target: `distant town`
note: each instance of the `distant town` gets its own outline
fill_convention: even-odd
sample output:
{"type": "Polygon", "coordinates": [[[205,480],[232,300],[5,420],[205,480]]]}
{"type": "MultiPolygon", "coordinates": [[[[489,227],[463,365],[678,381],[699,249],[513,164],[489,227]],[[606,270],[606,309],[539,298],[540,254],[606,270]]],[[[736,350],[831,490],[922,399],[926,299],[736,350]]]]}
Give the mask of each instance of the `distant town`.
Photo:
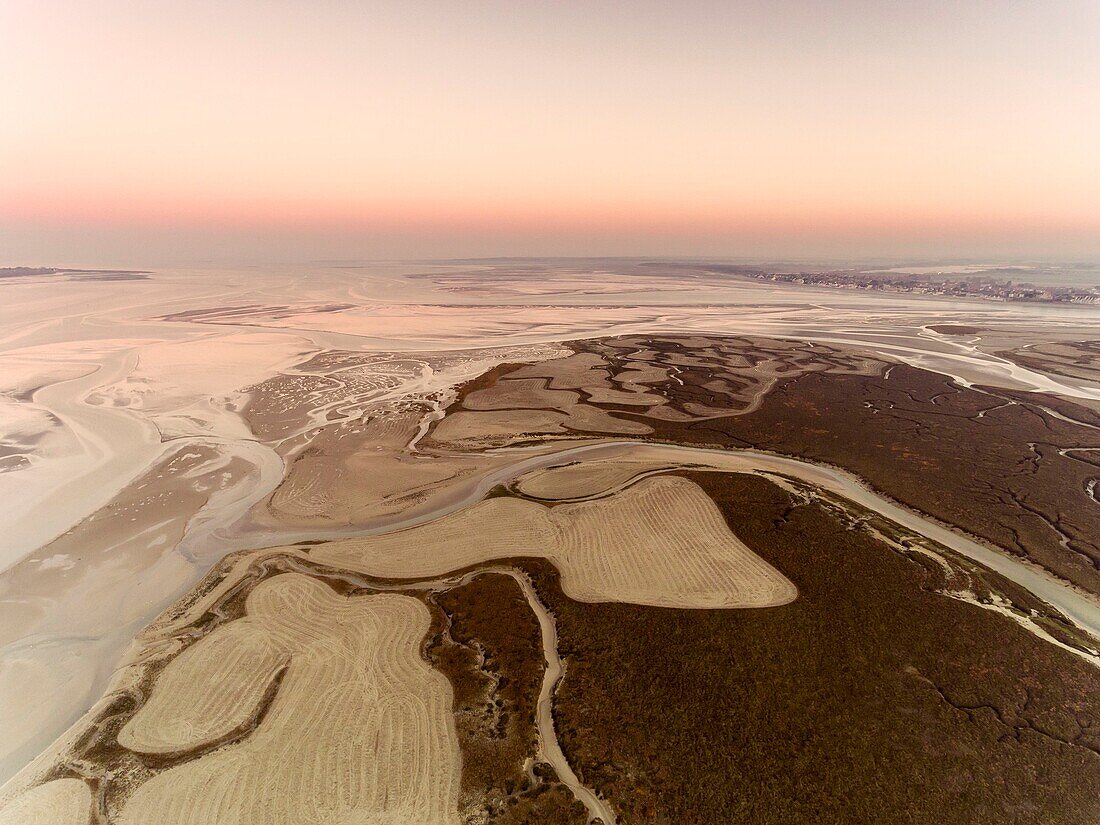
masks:
{"type": "Polygon", "coordinates": [[[842,270],[815,272],[776,272],[746,267],[720,267],[724,271],[732,272],[758,280],[837,288],[974,298],[1008,302],[1073,303],[1100,304],[1100,286],[1060,286],[1035,284],[984,274],[957,275],[856,270],[842,270]]]}

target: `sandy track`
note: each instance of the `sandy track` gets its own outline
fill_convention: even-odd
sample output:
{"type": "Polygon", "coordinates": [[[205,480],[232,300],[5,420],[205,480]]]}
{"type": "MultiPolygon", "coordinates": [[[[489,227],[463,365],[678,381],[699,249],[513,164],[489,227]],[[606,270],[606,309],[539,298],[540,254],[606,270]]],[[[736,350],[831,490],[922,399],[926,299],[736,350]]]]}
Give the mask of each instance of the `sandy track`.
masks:
{"type": "Polygon", "coordinates": [[[700,608],[766,607],[788,603],[797,596],[796,587],[731,533],[716,506],[696,484],[678,477],[649,478],[608,498],[550,508],[516,499],[490,499],[465,510],[424,525],[381,536],[333,542],[314,548],[312,558],[378,576],[419,578],[438,575],[479,562],[515,556],[548,557],[562,572],[562,587],[571,598],[589,602],[616,601],[649,605],[700,608]]]}
{"type": "Polygon", "coordinates": [[[45,783],[28,790],[0,809],[0,825],[87,825],[90,820],[92,798],[88,785],[80,779],[64,778],[45,783]]]}
{"type": "Polygon", "coordinates": [[[480,410],[536,409],[551,408],[566,411],[581,401],[577,392],[545,389],[546,380],[539,378],[502,381],[488,388],[475,391],[466,396],[463,403],[466,408],[472,410],[480,410]]]}
{"type": "Polygon", "coordinates": [[[157,754],[185,752],[254,716],[263,717],[247,738],[163,772],[137,789],[123,810],[120,822],[126,825],[193,823],[269,823],[456,822],[461,758],[451,713],[452,695],[449,683],[420,657],[419,647],[431,621],[427,609],[415,599],[394,593],[345,598],[307,576],[289,572],[263,582],[248,596],[246,617],[221,628],[172,662],[155,686],[151,699],[123,730],[120,741],[138,751],[157,754]],[[231,666],[249,670],[253,684],[240,695],[218,683],[231,666]],[[222,662],[234,644],[247,637],[264,638],[229,666],[222,662]],[[287,664],[269,709],[257,707],[277,677],[279,657],[287,664]]]}
{"type": "Polygon", "coordinates": [[[609,365],[601,356],[590,353],[578,353],[554,360],[549,365],[545,363],[525,365],[508,376],[512,379],[541,378],[549,378],[549,388],[554,390],[577,389],[584,387],[597,386],[608,387],[609,365]]]}
{"type": "Polygon", "coordinates": [[[553,697],[564,674],[564,668],[558,652],[558,637],[555,619],[539,598],[535,589],[527,575],[513,570],[507,572],[519,585],[539,624],[546,667],[536,709],[536,723],[539,733],[539,749],[541,756],[553,766],[558,777],[587,808],[591,818],[599,818],[606,825],[616,825],[617,819],[609,804],[580,781],[561,748],[553,719],[553,697]]]}
{"type": "MultiPolygon", "coordinates": [[[[660,395],[645,392],[641,389],[625,390],[610,389],[599,387],[584,387],[589,396],[589,402],[600,404],[611,404],[630,405],[646,407],[663,405],[667,403],[667,399],[660,395]]],[[[631,384],[624,384],[625,387],[631,387],[631,384]]]]}
{"type": "MultiPolygon", "coordinates": [[[[362,339],[352,339],[369,328],[372,335],[392,334],[402,340],[396,344],[374,338],[377,348],[423,349],[420,337],[429,337],[438,346],[484,346],[504,340],[549,340],[585,334],[639,331],[644,317],[646,329],[717,331],[796,335],[808,339],[841,341],[862,346],[868,340],[879,343],[902,360],[976,382],[1066,392],[1079,398],[1096,394],[1061,379],[1054,384],[1038,373],[978,351],[970,342],[945,341],[917,329],[929,312],[967,323],[988,312],[965,303],[903,301],[883,296],[835,295],[835,304],[806,308],[804,294],[793,292],[782,300],[786,308],[744,306],[732,313],[728,306],[623,310],[614,318],[601,309],[596,323],[589,310],[568,306],[532,311],[514,309],[504,325],[493,313],[462,310],[464,328],[441,330],[435,314],[424,323],[409,323],[425,310],[412,304],[397,308],[402,315],[383,332],[351,314],[340,329],[348,335],[306,332],[302,333],[320,347],[362,345],[362,339]],[[531,332],[533,317],[543,322],[536,332],[531,332]],[[898,324],[908,325],[897,335],[898,324]],[[872,338],[875,332],[891,337],[872,338]],[[893,314],[878,313],[889,307],[893,314]]],[[[185,277],[168,274],[140,284],[69,284],[62,290],[52,285],[7,287],[34,299],[32,303],[8,301],[0,340],[5,349],[59,342],[71,335],[96,337],[107,333],[128,339],[154,340],[166,334],[173,338],[216,330],[180,319],[174,332],[165,323],[147,320],[155,313],[213,306],[258,306],[272,301],[290,304],[301,299],[302,287],[359,301],[368,289],[360,272],[349,278],[341,273],[300,273],[290,278],[256,272],[243,279],[188,272],[185,277]],[[92,306],[96,308],[93,326],[84,323],[92,306]]],[[[1020,306],[992,307],[993,314],[1008,315],[993,326],[1051,328],[1038,309],[1020,306]]],[[[133,458],[143,446],[141,438],[125,440],[119,427],[126,422],[119,412],[100,408],[84,410],[85,414],[112,412],[117,426],[89,428],[126,447],[111,455],[133,458]]],[[[54,476],[82,494],[107,497],[125,480],[122,475],[93,483],[64,470],[54,476]]],[[[51,482],[49,506],[41,514],[58,520],[61,505],[78,498],[60,494],[51,482]]],[[[1078,323],[1087,331],[1093,319],[1079,314],[1088,311],[1066,307],[1059,310],[1059,324],[1078,323]]],[[[130,606],[150,611],[158,603],[130,590],[134,577],[129,576],[124,589],[130,606]]],[[[756,304],[761,298],[756,284],[736,302],[756,304]]],[[[35,605],[12,605],[23,621],[27,614],[38,615],[35,605]]],[[[30,489],[28,470],[9,477],[20,487],[30,489]]],[[[76,606],[104,604],[105,598],[93,592],[76,606]]],[[[322,307],[309,320],[343,317],[322,307]]],[[[54,701],[55,691],[39,691],[45,706],[54,701]]],[[[673,301],[695,303],[700,294],[693,284],[691,296],[673,301]]],[[[78,622],[66,630],[73,634],[85,633],[85,622],[78,622]]],[[[394,282],[386,281],[384,298],[389,298],[394,282]]],[[[28,639],[27,647],[42,648],[38,639],[28,639]]],[[[142,575],[145,584],[165,575],[142,575]]],[[[35,518],[33,527],[41,528],[47,521],[35,518]]],[[[714,303],[714,294],[704,293],[706,303],[714,303]]],[[[292,322],[278,320],[277,326],[293,326],[292,322]]],[[[768,301],[776,300],[776,293],[769,292],[768,301]]],[[[26,716],[22,707],[12,714],[26,716]]],[[[49,731],[48,742],[58,730],[49,731]]],[[[95,384],[106,377],[100,372],[95,384]]]]}
{"type": "Polygon", "coordinates": [[[526,496],[552,501],[585,498],[605,493],[624,486],[640,474],[651,472],[656,468],[652,462],[638,461],[591,461],[533,471],[520,478],[515,487],[526,496]]]}
{"type": "Polygon", "coordinates": [[[500,444],[526,440],[548,434],[560,434],[569,432],[643,435],[652,432],[652,428],[640,422],[616,417],[596,407],[577,404],[567,414],[556,411],[542,410],[459,411],[448,415],[433,430],[432,437],[437,443],[467,447],[482,443],[500,444]]]}

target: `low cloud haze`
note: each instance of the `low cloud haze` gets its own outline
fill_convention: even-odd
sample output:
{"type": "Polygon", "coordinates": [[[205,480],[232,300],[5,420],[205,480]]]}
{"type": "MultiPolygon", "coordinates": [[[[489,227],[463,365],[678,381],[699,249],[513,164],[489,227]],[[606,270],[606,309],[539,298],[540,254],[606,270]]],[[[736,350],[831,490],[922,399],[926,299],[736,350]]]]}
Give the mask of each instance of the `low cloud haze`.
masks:
{"type": "Polygon", "coordinates": [[[107,0],[14,0],[0,8],[0,72],[13,81],[0,86],[0,254],[7,262],[134,262],[494,255],[1010,255],[1100,256],[1100,108],[1090,104],[1100,83],[1100,5],[1093,2],[1027,3],[596,2],[581,4],[390,2],[358,4],[251,3],[134,4],[107,0]]]}

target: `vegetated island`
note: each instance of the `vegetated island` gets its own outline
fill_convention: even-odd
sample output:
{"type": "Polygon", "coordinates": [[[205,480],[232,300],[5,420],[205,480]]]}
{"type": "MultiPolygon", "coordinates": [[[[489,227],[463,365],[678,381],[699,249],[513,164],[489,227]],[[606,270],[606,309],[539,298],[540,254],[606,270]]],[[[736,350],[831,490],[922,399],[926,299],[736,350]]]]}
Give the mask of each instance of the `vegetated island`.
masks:
{"type": "Polygon", "coordinates": [[[152,273],[148,271],[139,270],[89,269],[76,269],[49,267],[0,267],[0,281],[30,278],[59,276],[64,280],[100,280],[104,281],[131,280],[143,280],[148,278],[152,273]]]}
{"type": "Polygon", "coordinates": [[[906,293],[1012,302],[1100,304],[1100,286],[1062,286],[1037,284],[1005,277],[1007,273],[1025,271],[1011,268],[990,270],[963,277],[940,273],[912,273],[862,269],[847,269],[783,272],[737,265],[707,267],[709,271],[734,274],[762,281],[895,293],[906,293]]]}
{"type": "MultiPolygon", "coordinates": [[[[270,511],[328,499],[327,483],[345,484],[341,462],[417,495],[425,488],[421,462],[471,460],[493,447],[561,448],[515,464],[480,500],[390,532],[311,540],[232,553],[145,630],[105,698],[0,798],[0,822],[87,823],[90,808],[119,823],[271,822],[304,810],[325,821],[346,811],[428,823],[815,822],[885,821],[1095,823],[1100,753],[1095,643],[1041,597],[956,550],[959,533],[932,539],[828,487],[826,475],[848,469],[896,501],[977,535],[1051,578],[1097,593],[1095,480],[1098,414],[1060,396],[960,385],[944,376],[851,348],[756,337],[627,335],[569,343],[560,357],[501,364],[461,384],[418,436],[405,426],[410,410],[391,410],[373,423],[421,457],[380,454],[378,438],[296,461],[283,487],[302,496],[272,496],[270,511]]],[[[274,378],[259,399],[291,404],[302,396],[274,378]]],[[[365,355],[341,353],[312,365],[344,369],[365,355]]],[[[1071,367],[1087,350],[1049,351],[1071,367]]]]}

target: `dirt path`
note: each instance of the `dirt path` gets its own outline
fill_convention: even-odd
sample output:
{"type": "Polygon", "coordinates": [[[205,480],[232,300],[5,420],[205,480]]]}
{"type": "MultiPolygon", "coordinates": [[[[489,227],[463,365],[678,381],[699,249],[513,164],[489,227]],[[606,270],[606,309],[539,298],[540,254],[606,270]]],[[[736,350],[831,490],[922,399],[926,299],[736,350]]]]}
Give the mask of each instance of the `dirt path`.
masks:
{"type": "Polygon", "coordinates": [[[493,573],[507,575],[517,582],[538,621],[546,666],[536,708],[536,727],[538,731],[540,757],[553,767],[559,779],[588,810],[590,823],[598,819],[606,825],[614,825],[618,821],[607,803],[582,783],[571,767],[559,743],[553,719],[553,698],[565,672],[557,648],[558,638],[554,617],[541,601],[526,573],[509,566],[491,566],[477,569],[457,578],[444,578],[405,583],[391,588],[397,590],[419,590],[425,588],[440,591],[459,587],[482,575],[493,573]]]}
{"type": "Polygon", "coordinates": [[[889,499],[873,490],[857,477],[840,469],[753,450],[715,449],[623,441],[611,441],[576,447],[518,462],[507,469],[513,478],[525,472],[585,459],[606,458],[651,458],[656,463],[675,463],[696,469],[787,476],[825,490],[873,511],[905,528],[945,546],[999,573],[1054,607],[1095,639],[1100,640],[1100,606],[1094,598],[1058,580],[1041,570],[889,499]]]}
{"type": "Polygon", "coordinates": [[[545,760],[553,766],[559,778],[587,808],[590,822],[597,818],[607,825],[614,825],[616,819],[606,802],[600,798],[590,789],[583,785],[572,769],[559,744],[554,726],[552,711],[554,693],[563,676],[563,667],[558,653],[556,624],[552,615],[540,601],[528,577],[514,570],[508,570],[509,574],[520,586],[539,622],[546,665],[537,706],[537,722],[541,754],[545,760]]]}

